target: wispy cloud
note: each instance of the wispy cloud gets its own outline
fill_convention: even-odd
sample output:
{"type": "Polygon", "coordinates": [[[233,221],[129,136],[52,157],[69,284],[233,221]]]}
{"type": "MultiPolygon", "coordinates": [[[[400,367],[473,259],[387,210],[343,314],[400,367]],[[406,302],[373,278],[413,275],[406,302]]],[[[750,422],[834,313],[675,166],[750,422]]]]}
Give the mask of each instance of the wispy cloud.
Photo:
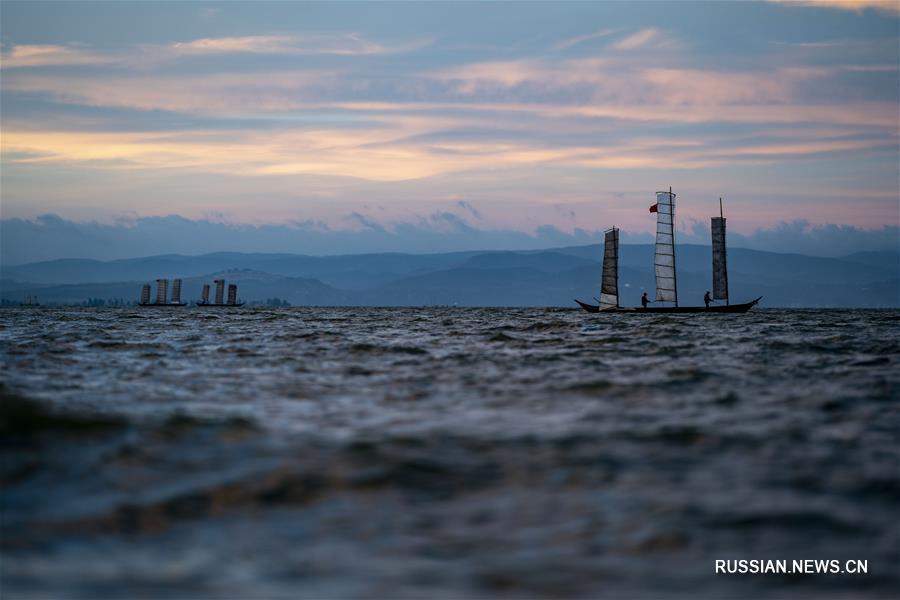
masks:
{"type": "Polygon", "coordinates": [[[106,64],[118,61],[116,57],[101,54],[79,45],[54,45],[50,44],[40,45],[28,44],[24,45],[20,44],[11,46],[9,50],[0,54],[0,64],[4,68],[19,68],[64,65],[85,65],[106,64]]]}
{"type": "MultiPolygon", "coordinates": [[[[448,115],[440,105],[421,115],[422,106],[389,104],[381,106],[366,105],[362,114],[379,116],[364,127],[321,123],[311,127],[284,127],[272,132],[233,128],[227,131],[181,130],[174,132],[110,132],[25,130],[7,126],[1,145],[9,164],[75,163],[103,169],[187,170],[252,177],[320,175],[383,182],[421,179],[461,172],[481,172],[541,165],[609,169],[661,168],[690,169],[728,165],[759,164],[827,154],[840,155],[867,153],[891,155],[896,149],[896,135],[836,127],[835,119],[819,118],[829,123],[822,131],[814,127],[801,132],[774,129],[750,136],[700,135],[685,138],[677,134],[640,135],[620,133],[610,138],[608,126],[583,118],[597,116],[599,107],[554,107],[527,105],[474,106],[472,111],[448,115]],[[458,132],[481,130],[478,140],[460,138],[458,132]],[[524,125],[522,115],[529,115],[524,125]]],[[[815,113],[815,107],[791,108],[791,113],[762,112],[759,121],[771,122],[776,115],[791,123],[815,113]]],[[[661,107],[654,108],[654,117],[672,123],[673,115],[685,113],[684,107],[672,106],[660,114],[661,107]]],[[[612,107],[608,114],[639,119],[641,114],[627,115],[612,107]]],[[[714,109],[719,116],[735,111],[735,106],[714,109]]],[[[736,112],[755,110],[745,105],[736,112]]]]}
{"type": "Polygon", "coordinates": [[[621,50],[629,50],[639,48],[646,45],[655,38],[656,38],[659,32],[656,28],[645,28],[620,40],[612,45],[614,49],[621,50]]]}
{"type": "Polygon", "coordinates": [[[245,36],[239,37],[204,38],[186,42],[173,43],[172,48],[175,52],[189,54],[250,53],[260,53],[264,54],[283,53],[288,50],[293,50],[294,37],[289,36],[245,36]]]}
{"type": "Polygon", "coordinates": [[[337,34],[273,35],[238,36],[234,37],[204,38],[172,44],[171,49],[175,54],[221,54],[242,53],[261,54],[308,55],[329,54],[354,56],[398,53],[417,49],[429,44],[430,40],[424,39],[393,45],[386,45],[370,41],[356,33],[337,34]]]}
{"type": "Polygon", "coordinates": [[[895,72],[900,70],[900,65],[880,64],[878,65],[840,65],[838,68],[842,70],[853,72],[866,72],[870,73],[887,72],[895,72]]]}
{"type": "MultiPolygon", "coordinates": [[[[453,83],[455,92],[465,95],[473,95],[485,91],[485,86],[513,87],[528,82],[543,85],[570,83],[581,75],[575,70],[568,68],[556,68],[542,61],[534,60],[514,60],[510,61],[495,61],[471,63],[428,73],[423,73],[421,77],[453,83]]],[[[572,65],[569,60],[566,65],[572,65]]]]}
{"type": "Polygon", "coordinates": [[[895,14],[900,14],[900,3],[895,0],[767,0],[770,2],[782,4],[786,6],[827,8],[859,12],[869,9],[874,9],[895,14]]]}
{"type": "Polygon", "coordinates": [[[296,71],[272,71],[254,74],[251,78],[242,73],[216,72],[197,75],[138,75],[127,73],[115,76],[90,77],[69,75],[23,74],[6,78],[4,84],[5,90],[47,94],[59,102],[92,106],[174,111],[199,114],[258,113],[289,110],[297,106],[296,93],[303,88],[317,86],[321,89],[334,81],[335,73],[314,70],[296,71]]]}
{"type": "Polygon", "coordinates": [[[457,205],[470,213],[473,217],[477,219],[481,219],[481,215],[477,209],[469,202],[463,200],[457,201],[457,205]]]}
{"type": "Polygon", "coordinates": [[[829,69],[799,69],[787,67],[765,71],[753,70],[740,71],[675,68],[651,68],[641,71],[640,78],[653,85],[653,92],[661,94],[665,98],[660,102],[671,105],[698,106],[737,104],[790,104],[800,84],[806,80],[825,77],[832,73],[829,69]]]}
{"type": "Polygon", "coordinates": [[[553,47],[558,50],[563,50],[588,41],[606,37],[616,32],[616,29],[604,29],[591,33],[567,39],[560,42],[553,47]]]}
{"type": "Polygon", "coordinates": [[[329,33],[297,35],[259,35],[203,38],[166,45],[152,44],[101,51],[79,44],[12,44],[0,54],[0,66],[5,69],[17,69],[46,66],[97,65],[117,64],[123,66],[141,66],[168,61],[186,56],[209,56],[234,54],[281,55],[323,55],[360,56],[394,54],[414,51],[429,45],[432,40],[423,38],[389,44],[374,42],[357,33],[329,33]]]}

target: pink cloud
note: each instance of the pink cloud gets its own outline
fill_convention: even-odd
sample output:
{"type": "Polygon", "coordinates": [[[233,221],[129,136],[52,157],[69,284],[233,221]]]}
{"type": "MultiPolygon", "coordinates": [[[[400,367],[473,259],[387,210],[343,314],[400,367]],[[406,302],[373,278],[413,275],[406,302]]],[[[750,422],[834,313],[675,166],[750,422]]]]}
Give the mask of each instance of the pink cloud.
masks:
{"type": "Polygon", "coordinates": [[[654,28],[645,28],[620,40],[613,45],[613,48],[620,50],[629,50],[638,48],[646,45],[658,35],[658,30],[654,28]]]}
{"type": "Polygon", "coordinates": [[[27,45],[18,44],[12,46],[11,50],[2,54],[0,63],[4,69],[59,65],[81,65],[104,64],[116,62],[116,58],[93,52],[83,46],[75,45],[27,45]]]}
{"type": "Polygon", "coordinates": [[[900,14],[900,4],[895,0],[767,0],[770,2],[782,4],[786,6],[799,7],[808,7],[827,8],[851,11],[856,12],[861,12],[867,9],[874,9],[896,14],[900,14]]]}
{"type": "Polygon", "coordinates": [[[198,39],[187,42],[179,42],[170,46],[169,50],[175,54],[219,54],[240,53],[263,54],[300,55],[332,54],[349,56],[387,54],[411,51],[424,47],[431,41],[424,39],[393,45],[387,45],[369,41],[359,34],[353,33],[326,34],[321,33],[297,35],[265,35],[207,38],[198,39]]]}

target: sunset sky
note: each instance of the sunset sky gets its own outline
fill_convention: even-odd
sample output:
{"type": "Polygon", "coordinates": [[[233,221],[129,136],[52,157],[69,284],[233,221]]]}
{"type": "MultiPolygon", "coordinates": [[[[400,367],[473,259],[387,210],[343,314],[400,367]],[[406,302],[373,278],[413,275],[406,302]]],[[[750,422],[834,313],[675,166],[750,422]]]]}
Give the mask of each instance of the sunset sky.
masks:
{"type": "Polygon", "coordinates": [[[686,231],[718,210],[718,197],[724,195],[732,229],[746,234],[798,221],[870,229],[898,226],[898,156],[898,2],[721,2],[493,3],[163,3],[2,3],[2,219],[31,220],[50,213],[68,221],[124,226],[136,219],[171,215],[214,223],[293,226],[321,231],[395,229],[404,223],[437,231],[456,228],[532,233],[548,226],[567,234],[617,225],[636,234],[654,229],[647,211],[656,190],[672,186],[678,195],[679,224],[686,231]]]}

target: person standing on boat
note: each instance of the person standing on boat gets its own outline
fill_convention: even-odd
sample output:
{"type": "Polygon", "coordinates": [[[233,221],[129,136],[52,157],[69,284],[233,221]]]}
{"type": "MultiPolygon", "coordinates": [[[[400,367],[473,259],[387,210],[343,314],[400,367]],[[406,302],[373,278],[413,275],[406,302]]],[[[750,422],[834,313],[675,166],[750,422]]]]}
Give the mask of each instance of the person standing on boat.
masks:
{"type": "Polygon", "coordinates": [[[710,293],[711,292],[707,291],[706,292],[703,299],[706,307],[708,309],[711,301],[710,293]]]}
{"type": "Polygon", "coordinates": [[[643,308],[646,309],[648,305],[649,301],[647,294],[647,292],[644,292],[641,298],[641,303],[643,308]]]}

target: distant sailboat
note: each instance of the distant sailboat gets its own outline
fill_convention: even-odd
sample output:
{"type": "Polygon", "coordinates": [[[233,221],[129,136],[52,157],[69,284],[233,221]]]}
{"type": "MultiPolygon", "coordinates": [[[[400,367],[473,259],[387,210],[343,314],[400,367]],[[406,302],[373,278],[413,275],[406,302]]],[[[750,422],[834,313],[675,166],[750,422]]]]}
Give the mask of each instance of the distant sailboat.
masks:
{"type": "Polygon", "coordinates": [[[588,312],[610,311],[621,308],[619,304],[618,279],[619,235],[619,228],[613,227],[605,232],[604,241],[604,251],[601,280],[601,292],[598,305],[589,304],[576,299],[575,302],[588,312]]]}
{"type": "Polygon", "coordinates": [[[725,235],[725,221],[720,198],[720,216],[711,218],[713,274],[713,299],[726,301],[725,306],[695,306],[683,307],[678,305],[674,232],[675,195],[670,188],[668,192],[657,192],[657,203],[650,207],[650,213],[657,213],[657,228],[654,258],[654,269],[656,284],[656,301],[672,302],[674,306],[623,308],[619,306],[618,283],[619,230],[615,227],[605,232],[603,267],[599,305],[589,304],[576,299],[576,303],[588,312],[623,313],[741,313],[746,312],[760,301],[762,297],[746,303],[733,305],[728,304],[728,286],[725,235]]]}
{"type": "Polygon", "coordinates": [[[228,290],[227,303],[225,300],[225,285],[226,283],[224,279],[216,279],[214,282],[216,286],[215,291],[215,302],[209,303],[210,286],[207,284],[202,285],[201,300],[195,303],[198,307],[219,308],[234,308],[243,306],[244,302],[239,302],[237,298],[237,284],[228,284],[228,290]]]}
{"type": "Polygon", "coordinates": [[[168,280],[160,278],[156,280],[157,284],[157,292],[155,301],[151,303],[150,299],[151,293],[149,284],[144,284],[142,287],[139,306],[154,307],[181,307],[186,306],[186,302],[182,302],[180,298],[182,279],[175,279],[172,289],[171,299],[169,299],[168,290],[168,280]]]}

